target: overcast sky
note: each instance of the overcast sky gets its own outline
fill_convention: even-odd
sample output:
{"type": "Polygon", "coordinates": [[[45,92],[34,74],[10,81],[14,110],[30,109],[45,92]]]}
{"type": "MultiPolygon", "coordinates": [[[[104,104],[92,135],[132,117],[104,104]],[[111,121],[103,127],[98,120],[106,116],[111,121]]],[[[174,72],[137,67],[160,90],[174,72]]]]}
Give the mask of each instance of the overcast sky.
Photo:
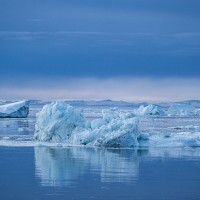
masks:
{"type": "Polygon", "coordinates": [[[24,98],[45,99],[67,98],[88,99],[102,99],[106,98],[129,100],[169,100],[200,99],[200,0],[170,0],[166,1],[156,0],[33,0],[0,0],[0,99],[20,99],[24,98]]]}

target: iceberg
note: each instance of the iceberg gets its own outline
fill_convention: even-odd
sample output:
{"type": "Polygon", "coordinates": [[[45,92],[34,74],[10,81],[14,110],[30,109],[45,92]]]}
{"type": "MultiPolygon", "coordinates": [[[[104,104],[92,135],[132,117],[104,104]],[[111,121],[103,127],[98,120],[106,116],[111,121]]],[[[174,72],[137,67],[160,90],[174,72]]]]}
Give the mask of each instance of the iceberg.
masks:
{"type": "MultiPolygon", "coordinates": [[[[200,129],[197,123],[192,124],[187,121],[182,124],[176,124],[177,117],[172,118],[174,126],[169,128],[165,123],[166,127],[161,128],[165,122],[165,118],[158,122],[158,127],[151,127],[155,125],[155,117],[149,123],[150,128],[146,130],[142,123],[146,122],[146,118],[141,118],[140,128],[144,129],[139,131],[139,121],[134,112],[120,110],[116,108],[102,110],[101,118],[98,118],[90,121],[85,119],[83,110],[76,109],[64,102],[53,102],[53,103],[45,105],[37,115],[34,138],[35,139],[35,143],[49,146],[53,145],[70,146],[92,146],[113,148],[136,147],[140,148],[161,147],[195,147],[200,146],[200,129]]],[[[140,108],[141,110],[145,108],[145,112],[140,112],[140,114],[147,115],[164,115],[165,111],[154,105],[140,108]]]]}
{"type": "Polygon", "coordinates": [[[168,112],[168,116],[183,116],[194,115],[195,113],[195,107],[191,106],[193,105],[185,104],[181,104],[175,103],[177,104],[173,104],[169,107],[168,112]]]}
{"type": "Polygon", "coordinates": [[[16,102],[4,105],[1,105],[0,108],[0,118],[26,118],[28,116],[29,112],[29,105],[28,101],[24,100],[25,101],[16,102]]]}
{"type": "Polygon", "coordinates": [[[57,102],[55,103],[48,104],[43,107],[42,111],[36,114],[37,121],[35,126],[35,130],[34,139],[41,141],[42,141],[65,142],[70,143],[71,137],[73,133],[77,129],[83,129],[85,126],[85,119],[81,111],[77,110],[75,110],[72,106],[68,105],[63,102],[57,102]]]}
{"type": "Polygon", "coordinates": [[[137,139],[139,138],[140,134],[138,127],[138,120],[133,113],[125,113],[121,112],[116,108],[101,111],[103,116],[101,119],[96,119],[87,123],[83,115],[83,111],[78,110],[69,105],[68,105],[63,102],[55,102],[44,106],[42,110],[38,113],[36,117],[37,117],[35,129],[34,139],[38,141],[61,142],[71,145],[85,145],[107,147],[134,147],[139,145],[137,139]]]}
{"type": "Polygon", "coordinates": [[[159,106],[151,104],[150,104],[146,106],[142,105],[137,109],[134,110],[134,114],[137,116],[151,116],[149,115],[155,116],[153,115],[157,116],[160,115],[158,116],[162,116],[165,115],[165,111],[159,106]]]}

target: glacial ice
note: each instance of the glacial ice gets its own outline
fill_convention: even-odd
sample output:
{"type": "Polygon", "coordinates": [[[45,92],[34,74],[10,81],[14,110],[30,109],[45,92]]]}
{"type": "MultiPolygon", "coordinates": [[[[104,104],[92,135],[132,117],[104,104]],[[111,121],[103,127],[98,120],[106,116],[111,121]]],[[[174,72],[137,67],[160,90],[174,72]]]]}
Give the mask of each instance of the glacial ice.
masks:
{"type": "Polygon", "coordinates": [[[196,109],[195,108],[194,115],[199,116],[200,116],[200,109],[196,109]]]}
{"type": "Polygon", "coordinates": [[[187,116],[194,115],[195,113],[195,107],[191,106],[193,105],[185,104],[181,104],[175,103],[177,104],[173,104],[169,107],[168,112],[168,116],[187,116]]]}
{"type": "Polygon", "coordinates": [[[72,106],[68,105],[63,102],[57,102],[49,104],[48,104],[44,106],[42,110],[36,115],[37,121],[35,126],[35,130],[34,139],[41,141],[64,142],[70,143],[73,132],[75,132],[75,129],[84,129],[85,127],[85,120],[83,114],[79,110],[75,110],[72,106]]]}
{"type": "MultiPolygon", "coordinates": [[[[89,146],[112,147],[136,147],[141,148],[162,147],[200,147],[200,124],[199,109],[193,109],[189,112],[188,106],[181,106],[181,113],[176,110],[175,114],[168,116],[169,112],[167,111],[163,111],[166,113],[165,117],[160,117],[161,115],[156,115],[152,119],[153,113],[144,117],[138,117],[144,115],[139,115],[135,111],[122,110],[117,108],[107,109],[101,111],[100,108],[87,108],[83,111],[72,107],[63,102],[57,102],[45,106],[37,115],[37,119],[34,137],[34,141],[32,135],[24,136],[24,132],[30,133],[24,124],[25,120],[31,120],[31,124],[36,121],[32,119],[33,118],[23,119],[2,119],[0,124],[2,128],[2,136],[0,136],[0,146],[48,146],[61,147],[83,145],[89,146]],[[14,134],[7,136],[7,132],[14,134]],[[91,116],[96,119],[91,121],[91,116]],[[13,122],[16,127],[13,130],[13,122]],[[15,135],[16,131],[17,131],[19,135],[15,135]],[[138,126],[138,118],[140,122],[138,126]]],[[[153,110],[154,106],[148,106],[149,110],[153,110]]],[[[34,130],[31,126],[31,132],[34,130]]],[[[15,110],[17,107],[15,102],[15,104],[15,110]]],[[[152,113],[150,112],[142,112],[145,113],[152,113]]]]}
{"type": "Polygon", "coordinates": [[[16,102],[4,105],[1,105],[0,108],[0,118],[26,118],[28,116],[29,112],[29,108],[28,101],[24,100],[25,101],[16,102]]]}
{"type": "Polygon", "coordinates": [[[180,133],[170,134],[169,133],[168,137],[166,137],[161,134],[152,134],[148,142],[148,146],[151,147],[188,147],[200,147],[200,132],[192,132],[194,133],[188,132],[178,132],[180,133]]]}
{"type": "Polygon", "coordinates": [[[138,128],[138,120],[133,113],[122,113],[116,108],[101,111],[103,116],[101,119],[95,119],[90,122],[86,122],[84,117],[81,111],[75,109],[71,106],[66,104],[63,102],[56,102],[44,106],[42,110],[37,114],[37,119],[35,129],[34,139],[39,141],[58,142],[62,142],[66,143],[70,145],[86,145],[110,147],[134,147],[139,145],[137,139],[140,135],[138,128]]]}
{"type": "MultiPolygon", "coordinates": [[[[135,115],[135,112],[121,111],[117,108],[114,108],[106,110],[102,110],[102,118],[91,120],[93,121],[86,121],[81,110],[78,110],[69,105],[68,105],[63,102],[56,102],[44,106],[42,110],[37,115],[34,138],[37,142],[60,143],[63,145],[83,145],[105,147],[114,147],[118,148],[125,147],[189,147],[200,146],[200,130],[198,126],[188,125],[170,129],[165,132],[158,132],[153,129],[152,130],[140,131],[138,127],[138,119],[135,115]],[[178,131],[173,131],[173,129],[177,129],[178,131]]],[[[152,106],[148,106],[149,109],[144,109],[149,112],[143,112],[143,114],[148,113],[155,114],[164,114],[164,111],[158,107],[152,106]]],[[[155,127],[155,124],[151,125],[155,127]]]]}
{"type": "Polygon", "coordinates": [[[166,111],[158,105],[150,104],[146,106],[142,105],[137,109],[136,109],[132,112],[137,116],[173,116],[199,116],[200,114],[200,109],[196,109],[194,106],[187,104],[181,104],[175,103],[170,106],[167,111],[166,111]]]}
{"type": "Polygon", "coordinates": [[[137,109],[134,110],[134,114],[137,116],[151,116],[149,115],[156,116],[161,116],[165,115],[165,111],[159,106],[151,104],[150,104],[146,106],[142,105],[137,109]]]}

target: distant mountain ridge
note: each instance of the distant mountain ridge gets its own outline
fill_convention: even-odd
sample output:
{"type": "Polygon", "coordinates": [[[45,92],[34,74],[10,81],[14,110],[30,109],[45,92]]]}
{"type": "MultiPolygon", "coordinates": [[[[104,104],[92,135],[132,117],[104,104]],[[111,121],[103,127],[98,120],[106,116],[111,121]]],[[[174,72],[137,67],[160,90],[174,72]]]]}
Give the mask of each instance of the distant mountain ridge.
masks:
{"type": "MultiPolygon", "coordinates": [[[[117,101],[109,99],[105,99],[107,100],[57,100],[58,101],[64,101],[64,102],[73,106],[105,106],[111,107],[109,106],[118,107],[138,107],[142,105],[147,106],[147,105],[153,103],[151,102],[134,102],[122,101],[124,100],[117,101]]],[[[158,105],[162,107],[168,107],[172,104],[174,103],[187,104],[191,105],[197,108],[200,108],[200,100],[184,100],[186,101],[172,102],[160,102],[154,103],[152,104],[158,105]]],[[[48,104],[52,102],[53,101],[57,101],[55,100],[29,100],[29,104],[32,105],[37,105],[35,104],[41,105],[48,104]]],[[[9,103],[16,102],[16,100],[0,100],[0,105],[6,104],[9,103]]]]}

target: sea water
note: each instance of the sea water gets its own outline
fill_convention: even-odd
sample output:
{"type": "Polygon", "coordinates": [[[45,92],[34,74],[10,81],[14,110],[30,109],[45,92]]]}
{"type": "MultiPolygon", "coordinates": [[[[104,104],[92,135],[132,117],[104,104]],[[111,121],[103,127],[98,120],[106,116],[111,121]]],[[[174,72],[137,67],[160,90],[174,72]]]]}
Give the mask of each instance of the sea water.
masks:
{"type": "MultiPolygon", "coordinates": [[[[112,149],[85,147],[63,147],[62,145],[52,146],[40,146],[30,143],[26,146],[24,142],[31,142],[34,131],[35,117],[35,113],[41,109],[41,106],[35,105],[30,108],[30,114],[28,118],[24,119],[0,119],[0,140],[5,141],[0,146],[0,199],[4,200],[18,199],[22,200],[27,199],[112,199],[150,199],[154,200],[159,199],[200,199],[200,148],[157,148],[135,149],[112,149]]],[[[190,127],[197,127],[197,132],[200,124],[200,118],[196,117],[150,117],[150,118],[140,118],[140,128],[146,132],[177,132],[184,127],[189,127],[186,131],[194,131],[190,127]]],[[[88,107],[83,110],[88,120],[101,117],[101,108],[92,107],[88,107]]]]}
{"type": "Polygon", "coordinates": [[[153,149],[147,150],[121,149],[104,149],[77,147],[64,148],[56,147],[0,147],[0,199],[7,200],[18,199],[22,200],[33,199],[100,199],[131,199],[150,199],[154,200],[159,199],[200,199],[200,149],[153,149]]]}

